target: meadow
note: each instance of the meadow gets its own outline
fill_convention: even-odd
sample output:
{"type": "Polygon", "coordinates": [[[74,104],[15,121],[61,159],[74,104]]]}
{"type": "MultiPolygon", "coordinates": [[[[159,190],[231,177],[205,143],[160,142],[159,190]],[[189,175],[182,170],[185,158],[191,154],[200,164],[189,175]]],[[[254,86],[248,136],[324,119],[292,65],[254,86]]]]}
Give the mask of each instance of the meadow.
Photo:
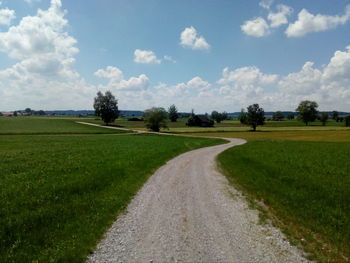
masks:
{"type": "MultiPolygon", "coordinates": [[[[75,121],[81,121],[102,124],[100,120],[92,118],[44,117],[24,117],[10,118],[0,117],[0,262],[83,262],[113,221],[125,208],[131,199],[158,167],[179,154],[197,148],[223,143],[221,139],[209,139],[133,134],[122,134],[129,132],[79,124],[75,121]]],[[[249,127],[243,126],[237,121],[225,121],[212,128],[186,127],[184,118],[178,122],[169,124],[169,128],[162,131],[187,135],[241,138],[249,140],[247,144],[227,150],[218,157],[220,167],[231,183],[244,192],[249,200],[258,203],[262,218],[268,218],[286,233],[290,241],[300,246],[319,262],[346,262],[350,256],[350,205],[350,128],[331,120],[325,127],[316,122],[307,127],[299,121],[268,122],[256,132],[251,132],[249,127]]],[[[132,122],[123,119],[113,122],[112,126],[141,130],[145,130],[145,122],[132,122]]]]}
{"type": "Polygon", "coordinates": [[[216,136],[245,138],[249,140],[248,144],[232,148],[219,155],[218,160],[221,168],[231,183],[247,194],[248,199],[258,203],[262,217],[267,217],[285,232],[292,243],[299,245],[314,259],[320,262],[348,262],[350,258],[350,185],[350,130],[345,131],[320,131],[269,132],[224,133],[216,134],[216,136]]]}
{"type": "Polygon", "coordinates": [[[118,133],[125,133],[126,131],[107,129],[102,128],[98,127],[90,127],[76,123],[76,121],[82,121],[82,118],[46,117],[35,117],[28,116],[24,117],[17,117],[13,118],[9,117],[0,117],[0,135],[17,135],[21,134],[23,135],[30,134],[34,135],[43,134],[95,134],[118,133]]]}
{"type": "Polygon", "coordinates": [[[223,140],[215,140],[152,135],[94,134],[90,133],[110,132],[115,130],[80,125],[78,129],[73,120],[38,121],[34,118],[18,119],[13,120],[20,122],[9,127],[2,126],[2,131],[12,131],[11,135],[0,135],[0,262],[83,262],[119,213],[123,211],[131,199],[154,171],[168,160],[184,152],[201,147],[223,143],[223,140]],[[21,127],[25,127],[25,132],[36,133],[29,135],[13,135],[24,132],[21,127]],[[54,133],[54,135],[40,135],[44,132],[54,133]],[[52,127],[53,122],[58,126],[52,127]],[[74,132],[80,134],[66,134],[74,132]],[[59,126],[57,121],[64,126],[59,126]]]}
{"type": "MultiPolygon", "coordinates": [[[[243,125],[237,120],[227,120],[220,123],[215,123],[214,127],[190,127],[186,126],[187,118],[179,119],[177,122],[168,122],[168,129],[162,129],[162,132],[179,133],[192,133],[196,132],[200,133],[207,132],[227,132],[246,131],[250,130],[249,126],[243,125]]],[[[296,120],[289,120],[287,121],[266,121],[265,125],[257,128],[263,131],[268,131],[275,130],[273,131],[286,130],[340,130],[347,129],[344,122],[337,122],[333,120],[329,120],[324,127],[321,122],[317,121],[310,123],[307,127],[303,122],[296,120]]],[[[144,121],[128,121],[122,118],[117,120],[110,124],[112,126],[140,130],[146,130],[144,121]]],[[[100,120],[92,118],[88,118],[83,121],[98,124],[102,124],[104,123],[100,120]]]]}

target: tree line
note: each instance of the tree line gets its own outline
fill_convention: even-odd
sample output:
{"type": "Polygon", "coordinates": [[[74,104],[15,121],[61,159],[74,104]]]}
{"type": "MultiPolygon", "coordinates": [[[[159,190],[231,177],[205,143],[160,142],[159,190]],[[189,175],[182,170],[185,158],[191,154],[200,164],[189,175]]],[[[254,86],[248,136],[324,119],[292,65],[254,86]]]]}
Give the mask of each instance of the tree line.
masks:
{"type": "MultiPolygon", "coordinates": [[[[145,111],[144,115],[144,119],[147,128],[158,133],[161,128],[167,128],[167,122],[168,118],[172,122],[176,122],[180,116],[175,105],[171,105],[167,110],[161,107],[154,107],[145,111]]],[[[99,91],[94,99],[94,104],[95,114],[100,117],[106,125],[112,122],[119,117],[118,101],[110,91],[106,91],[105,94],[99,91]]],[[[318,104],[314,101],[304,100],[306,101],[301,101],[296,109],[298,119],[307,125],[312,122],[318,119],[325,125],[329,118],[329,114],[326,112],[318,112],[318,104]]],[[[257,126],[265,124],[265,113],[263,108],[261,108],[257,103],[248,106],[246,111],[242,109],[238,119],[242,124],[251,126],[252,130],[256,131],[257,126]]],[[[210,118],[210,120],[208,115],[207,117],[210,123],[214,124],[214,121],[218,123],[228,118],[228,114],[225,112],[220,113],[216,111],[212,111],[210,118]]],[[[276,121],[280,121],[284,119],[284,114],[280,111],[278,111],[273,114],[272,119],[276,121]]],[[[337,111],[332,111],[332,118],[337,121],[343,121],[337,111]]],[[[188,120],[187,125],[194,126],[193,124],[195,115],[192,109],[192,112],[188,120]]],[[[287,119],[291,120],[295,118],[294,113],[288,113],[287,119]]],[[[345,117],[346,126],[350,126],[350,116],[345,117]]]]}

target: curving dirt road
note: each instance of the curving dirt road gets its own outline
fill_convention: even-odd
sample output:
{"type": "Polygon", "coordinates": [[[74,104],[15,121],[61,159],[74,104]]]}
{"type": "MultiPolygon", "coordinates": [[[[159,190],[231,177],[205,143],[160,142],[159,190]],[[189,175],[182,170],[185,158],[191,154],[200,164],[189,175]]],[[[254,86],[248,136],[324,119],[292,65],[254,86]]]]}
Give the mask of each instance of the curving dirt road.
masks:
{"type": "Polygon", "coordinates": [[[171,160],[154,174],[135,197],[128,207],[127,212],[119,217],[106,234],[94,253],[89,257],[88,262],[308,262],[299,250],[288,243],[279,230],[270,226],[258,224],[258,211],[250,209],[240,193],[228,185],[227,179],[216,170],[215,157],[221,152],[233,146],[243,144],[245,140],[235,139],[228,139],[229,143],[216,146],[198,149],[181,155],[171,160]]]}

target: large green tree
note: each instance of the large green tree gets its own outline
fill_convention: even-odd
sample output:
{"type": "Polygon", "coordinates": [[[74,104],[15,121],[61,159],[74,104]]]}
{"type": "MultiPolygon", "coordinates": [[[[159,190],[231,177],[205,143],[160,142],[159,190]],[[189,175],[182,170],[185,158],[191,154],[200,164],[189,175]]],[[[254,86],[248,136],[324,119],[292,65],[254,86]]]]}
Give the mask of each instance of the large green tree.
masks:
{"type": "Polygon", "coordinates": [[[264,109],[262,108],[260,108],[259,104],[254,104],[247,107],[247,112],[245,118],[245,124],[247,124],[251,126],[254,132],[255,130],[256,132],[256,127],[259,125],[264,125],[265,121],[264,113],[264,109]]]}
{"type": "Polygon", "coordinates": [[[304,100],[306,101],[301,101],[299,105],[296,110],[299,113],[298,118],[303,121],[307,126],[309,122],[312,122],[316,120],[318,116],[318,110],[317,112],[318,104],[314,101],[304,100]]]}
{"type": "Polygon", "coordinates": [[[172,122],[176,122],[179,117],[177,109],[175,105],[174,104],[170,106],[168,110],[169,118],[171,121],[172,122]]]}
{"type": "Polygon", "coordinates": [[[158,108],[154,107],[145,111],[144,118],[146,125],[147,128],[153,131],[158,132],[160,131],[160,128],[167,128],[167,124],[166,122],[168,118],[168,116],[167,111],[163,108],[158,108]]]}
{"type": "Polygon", "coordinates": [[[100,90],[94,100],[94,107],[96,116],[99,116],[104,122],[107,125],[115,120],[119,115],[118,106],[118,102],[110,91],[106,91],[104,95],[100,90]]]}

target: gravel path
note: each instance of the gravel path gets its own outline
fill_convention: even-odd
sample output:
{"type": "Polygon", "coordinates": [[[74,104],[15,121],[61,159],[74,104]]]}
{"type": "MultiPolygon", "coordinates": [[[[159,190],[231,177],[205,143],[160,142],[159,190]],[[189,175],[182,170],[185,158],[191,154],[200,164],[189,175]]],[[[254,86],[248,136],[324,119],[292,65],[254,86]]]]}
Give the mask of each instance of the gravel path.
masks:
{"type": "Polygon", "coordinates": [[[240,193],[228,185],[227,179],[216,170],[215,159],[219,153],[233,146],[243,144],[245,140],[233,139],[227,139],[231,143],[198,149],[181,155],[171,160],[154,174],[135,197],[128,207],[127,212],[119,217],[106,234],[94,253],[88,259],[88,263],[97,262],[285,262],[308,262],[299,250],[288,243],[279,230],[271,226],[258,224],[258,211],[250,209],[240,193]]]}

